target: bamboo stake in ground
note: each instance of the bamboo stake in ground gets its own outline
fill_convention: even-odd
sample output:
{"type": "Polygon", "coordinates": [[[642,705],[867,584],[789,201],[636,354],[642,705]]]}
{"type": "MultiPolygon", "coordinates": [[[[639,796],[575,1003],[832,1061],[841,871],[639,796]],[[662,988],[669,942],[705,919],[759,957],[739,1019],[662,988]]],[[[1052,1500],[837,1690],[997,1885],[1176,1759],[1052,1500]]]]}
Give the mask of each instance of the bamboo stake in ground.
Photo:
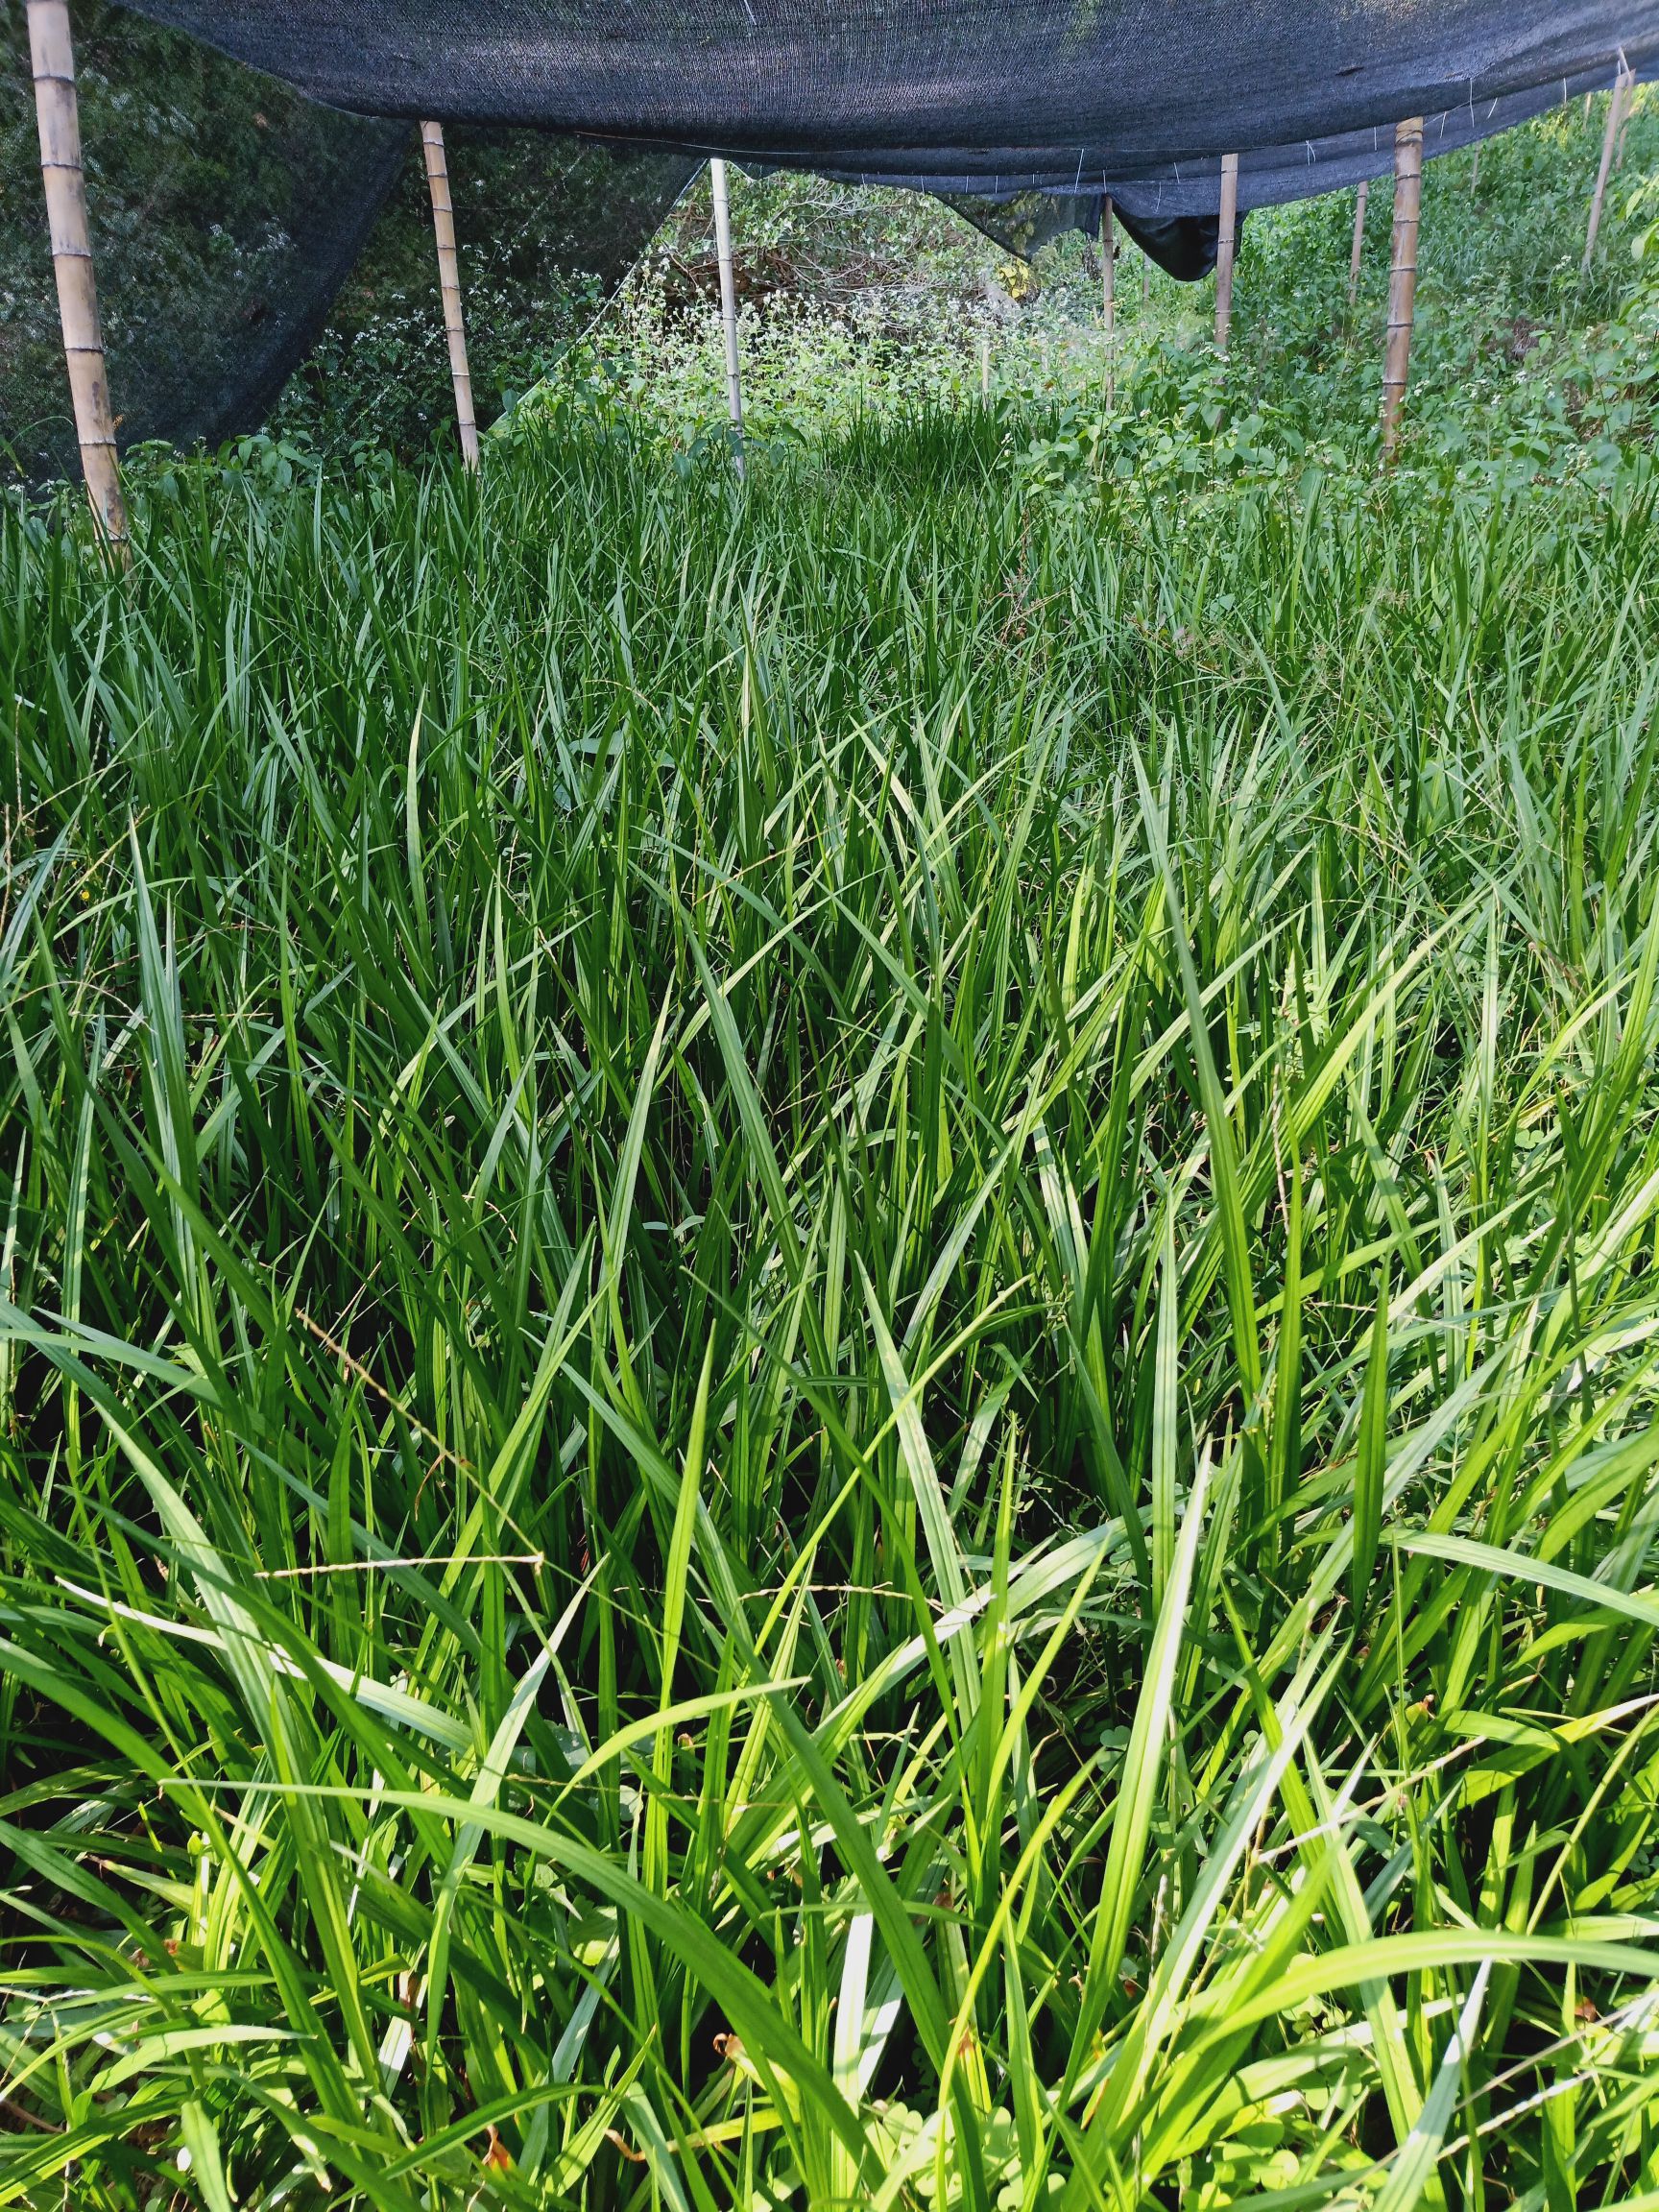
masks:
{"type": "Polygon", "coordinates": [[[442,125],[435,121],[422,121],[421,137],[435,230],[443,304],[463,463],[470,470],[479,467],[479,448],[467,349],[452,207],[442,125]]]}
{"type": "Polygon", "coordinates": [[[1421,117],[1401,122],[1396,132],[1395,200],[1382,410],[1382,452],[1385,460],[1392,458],[1398,446],[1407,382],[1415,301],[1422,180],[1424,123],[1421,117]]]}
{"type": "Polygon", "coordinates": [[[1215,318],[1215,342],[1218,351],[1225,355],[1230,344],[1233,287],[1237,243],[1238,156],[1230,153],[1222,158],[1216,273],[1215,318]]]}
{"type": "Polygon", "coordinates": [[[1363,257],[1364,237],[1368,206],[1369,180],[1361,180],[1358,189],[1350,268],[1348,301],[1351,314],[1356,305],[1363,257]]]}
{"type": "Polygon", "coordinates": [[[1595,256],[1607,185],[1614,163],[1615,153],[1627,101],[1634,83],[1633,75],[1622,65],[1611,93],[1599,171],[1593,198],[1586,245],[1581,266],[1581,276],[1588,276],[1595,256]]]}
{"type": "Polygon", "coordinates": [[[28,0],[27,11],[42,169],[62,335],[84,473],[92,509],[102,531],[124,563],[130,564],[127,519],[118,475],[115,437],[98,312],[84,179],[71,33],[66,0],[28,0]]]}
{"type": "Polygon", "coordinates": [[[734,277],[731,238],[728,172],[725,160],[711,157],[709,167],[715,227],[726,360],[729,414],[735,435],[735,469],[740,479],[745,473],[742,403],[734,277]]]}
{"type": "Polygon", "coordinates": [[[1116,233],[1114,204],[1109,195],[1104,199],[1102,211],[1103,296],[1103,321],[1107,356],[1106,391],[1108,409],[1114,408],[1116,403],[1116,287],[1115,283],[1116,233]]]}

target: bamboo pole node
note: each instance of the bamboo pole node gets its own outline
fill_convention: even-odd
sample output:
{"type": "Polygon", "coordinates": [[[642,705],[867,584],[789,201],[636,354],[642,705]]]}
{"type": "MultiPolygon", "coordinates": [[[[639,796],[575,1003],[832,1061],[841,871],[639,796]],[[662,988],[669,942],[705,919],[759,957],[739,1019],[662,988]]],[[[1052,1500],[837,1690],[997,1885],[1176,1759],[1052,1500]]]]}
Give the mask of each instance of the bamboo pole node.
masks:
{"type": "Polygon", "coordinates": [[[740,480],[746,473],[743,435],[743,415],[734,275],[731,236],[728,165],[723,158],[712,157],[709,164],[721,301],[729,417],[734,432],[734,466],[740,480]]]}
{"type": "Polygon", "coordinates": [[[1613,170],[1622,128],[1635,82],[1634,73],[1622,61],[1611,94],[1598,175],[1593,196],[1585,249],[1581,264],[1581,279],[1590,274],[1595,257],[1608,182],[1613,170]]]}
{"type": "Polygon", "coordinates": [[[1103,325],[1106,348],[1106,394],[1108,411],[1116,408],[1116,296],[1115,268],[1117,249],[1114,202],[1108,195],[1103,202],[1101,222],[1103,269],[1103,325]]]}
{"type": "Polygon", "coordinates": [[[1395,202],[1383,390],[1382,436],[1383,459],[1392,460],[1398,448],[1407,382],[1415,303],[1423,163],[1424,120],[1420,117],[1405,120],[1397,127],[1395,156],[1395,202]]]}
{"type": "Polygon", "coordinates": [[[1215,346],[1224,357],[1230,346],[1233,290],[1237,250],[1238,169],[1238,156],[1235,153],[1222,156],[1216,271],[1215,321],[1215,346]]]}
{"type": "Polygon", "coordinates": [[[119,478],[114,419],[108,392],[89,234],[68,0],[26,0],[42,175],[62,336],[83,471],[93,515],[102,538],[123,566],[131,566],[128,522],[119,478]]]}
{"type": "Polygon", "coordinates": [[[467,347],[452,205],[442,125],[433,119],[421,122],[421,140],[434,225],[442,300],[461,449],[465,468],[475,471],[480,466],[480,452],[467,347]]]}
{"type": "Polygon", "coordinates": [[[1349,276],[1348,301],[1351,315],[1357,303],[1363,258],[1363,251],[1369,194],[1369,180],[1361,180],[1358,187],[1349,276]]]}

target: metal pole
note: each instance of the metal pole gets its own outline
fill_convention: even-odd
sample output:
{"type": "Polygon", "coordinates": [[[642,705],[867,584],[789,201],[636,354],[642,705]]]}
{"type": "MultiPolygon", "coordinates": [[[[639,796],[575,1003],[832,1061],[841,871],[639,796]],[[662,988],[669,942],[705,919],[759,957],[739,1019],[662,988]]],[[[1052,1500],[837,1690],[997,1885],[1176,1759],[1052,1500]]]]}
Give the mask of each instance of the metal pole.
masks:
{"type": "Polygon", "coordinates": [[[436,121],[421,122],[421,137],[436,239],[441,291],[462,454],[465,467],[471,471],[479,468],[479,446],[467,349],[452,207],[442,125],[436,121]]]}
{"type": "Polygon", "coordinates": [[[1238,159],[1238,154],[1228,154],[1222,159],[1216,273],[1215,318],[1215,342],[1218,351],[1225,355],[1229,348],[1237,239],[1238,159]]]}
{"type": "Polygon", "coordinates": [[[1103,201],[1102,217],[1103,287],[1103,321],[1107,352],[1107,406],[1114,409],[1116,401],[1116,301],[1115,267],[1117,248],[1114,203],[1108,195],[1103,201]]]}
{"type": "Polygon", "coordinates": [[[1362,265],[1365,229],[1368,208],[1369,180],[1361,180],[1358,188],[1351,258],[1348,300],[1351,314],[1356,304],[1362,265]]]}
{"type": "Polygon", "coordinates": [[[89,237],[71,33],[66,0],[28,0],[27,12],[43,180],[64,349],[84,480],[97,524],[125,566],[131,564],[127,518],[118,474],[113,415],[108,393],[89,237]]]}
{"type": "Polygon", "coordinates": [[[1398,445],[1407,381],[1414,313],[1422,180],[1424,122],[1421,117],[1401,122],[1396,132],[1396,184],[1382,410],[1382,452],[1385,460],[1393,458],[1398,445]]]}
{"type": "Polygon", "coordinates": [[[710,158],[709,167],[715,227],[726,360],[729,414],[735,435],[735,469],[740,479],[745,473],[742,402],[735,293],[731,238],[728,174],[725,159],[710,158]]]}
{"type": "Polygon", "coordinates": [[[1631,74],[1622,65],[1611,94],[1599,171],[1592,203],[1587,240],[1581,266],[1581,277],[1589,275],[1595,255],[1607,185],[1613,166],[1616,148],[1628,90],[1633,82],[1631,74]]]}

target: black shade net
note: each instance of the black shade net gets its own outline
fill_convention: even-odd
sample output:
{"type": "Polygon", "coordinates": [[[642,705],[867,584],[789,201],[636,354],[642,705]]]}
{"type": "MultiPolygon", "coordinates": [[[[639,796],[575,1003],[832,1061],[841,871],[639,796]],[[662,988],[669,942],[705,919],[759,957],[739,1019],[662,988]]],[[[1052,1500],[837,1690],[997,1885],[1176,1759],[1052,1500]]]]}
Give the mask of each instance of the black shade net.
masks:
{"type": "MultiPolygon", "coordinates": [[[[410,137],[405,124],[342,115],[117,8],[81,4],[73,12],[92,242],[119,439],[216,440],[259,418],[315,335],[386,199],[410,137]]],[[[0,479],[65,475],[77,465],[41,182],[23,0],[0,0],[0,479]]]]}
{"type": "Polygon", "coordinates": [[[1659,0],[133,0],[134,4],[336,104],[379,113],[529,124],[726,155],[759,167],[795,165],[846,180],[910,186],[978,204],[964,210],[1009,245],[1032,226],[1022,204],[1002,220],[988,209],[1043,193],[1071,204],[1046,220],[1095,229],[1108,194],[1132,235],[1173,275],[1194,278],[1214,265],[1221,156],[1239,154],[1241,210],[1339,188],[1387,171],[1397,121],[1424,115],[1428,155],[1447,152],[1659,60],[1659,0]]]}
{"type": "Polygon", "coordinates": [[[135,0],[148,12],[336,105],[382,114],[541,126],[993,199],[1033,188],[1061,193],[1107,192],[1147,216],[1214,212],[1214,166],[1227,151],[1246,156],[1242,204],[1335,186],[1370,170],[1380,141],[1404,115],[1435,117],[1446,144],[1611,78],[1623,60],[1644,72],[1659,58],[1659,0],[135,0]]]}
{"type": "MultiPolygon", "coordinates": [[[[1099,237],[1106,197],[1102,191],[1061,194],[1029,189],[1003,200],[941,190],[936,196],[1005,250],[1027,258],[1070,228],[1099,237]]],[[[1115,210],[1120,227],[1149,258],[1181,282],[1194,282],[1214,270],[1218,254],[1219,214],[1142,217],[1119,206],[1115,210]]]]}
{"type": "MultiPolygon", "coordinates": [[[[445,403],[435,411],[448,426],[447,375],[429,207],[418,139],[405,121],[341,112],[125,9],[79,0],[72,7],[89,215],[109,383],[123,447],[144,440],[212,444],[259,424],[314,343],[361,254],[380,292],[408,292],[409,351],[387,375],[425,368],[445,403]]],[[[700,164],[695,156],[647,149],[612,151],[539,132],[458,127],[449,141],[479,381],[523,385],[546,361],[499,358],[505,325],[521,344],[528,300],[547,314],[549,347],[568,338],[631,267],[700,164]]],[[[0,0],[0,480],[47,482],[78,469],[43,199],[23,0],[0,0]]],[[[394,429],[410,443],[419,396],[412,395],[394,429]]]]}
{"type": "MultiPolygon", "coordinates": [[[[563,352],[596,318],[703,164],[694,156],[652,150],[613,150],[560,134],[502,127],[449,125],[445,136],[475,407],[486,425],[516,396],[547,375],[563,352]]],[[[381,218],[339,299],[317,350],[304,362],[276,420],[283,429],[307,428],[333,451],[360,442],[409,453],[454,436],[454,412],[427,181],[415,132],[381,218]]]]}

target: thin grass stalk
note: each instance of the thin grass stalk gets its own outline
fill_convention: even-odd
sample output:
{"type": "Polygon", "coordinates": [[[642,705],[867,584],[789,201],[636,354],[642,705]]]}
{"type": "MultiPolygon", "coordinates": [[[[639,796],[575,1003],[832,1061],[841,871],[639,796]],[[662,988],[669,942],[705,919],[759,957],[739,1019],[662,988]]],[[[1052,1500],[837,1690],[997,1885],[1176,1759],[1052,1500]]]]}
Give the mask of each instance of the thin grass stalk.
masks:
{"type": "Polygon", "coordinates": [[[1637,89],[1637,78],[1633,69],[1627,68],[1625,96],[1620,130],[1615,149],[1613,168],[1615,175],[1623,169],[1627,152],[1637,89]]]}
{"type": "Polygon", "coordinates": [[[421,123],[421,139],[436,237],[442,299],[463,462],[469,470],[479,467],[479,445],[467,349],[452,207],[442,124],[429,120],[421,123]]]}
{"type": "Polygon", "coordinates": [[[1362,265],[1365,229],[1368,208],[1369,180],[1361,180],[1358,187],[1349,275],[1348,301],[1351,314],[1356,306],[1362,265]]]}
{"type": "Polygon", "coordinates": [[[1382,449],[1384,459],[1391,459],[1398,447],[1407,383],[1415,301],[1421,201],[1424,123],[1421,117],[1402,121],[1396,132],[1396,186],[1382,405],[1382,449]]]}
{"type": "Polygon", "coordinates": [[[1626,105],[1635,80],[1627,67],[1622,64],[1611,92],[1597,179],[1592,201],[1585,249],[1581,263],[1581,277],[1588,276],[1596,254],[1607,186],[1613,168],[1626,105]]]}
{"type": "Polygon", "coordinates": [[[728,170],[726,162],[718,157],[710,159],[709,168],[715,228],[725,351],[729,416],[734,432],[734,459],[738,477],[744,476],[743,416],[734,278],[731,235],[728,170]]]}
{"type": "Polygon", "coordinates": [[[28,0],[27,13],[43,179],[62,336],[84,474],[93,514],[108,541],[124,565],[130,565],[127,515],[119,480],[113,415],[108,391],[89,235],[70,20],[66,0],[28,0]]]}
{"type": "Polygon", "coordinates": [[[1106,393],[1108,409],[1116,406],[1116,302],[1115,267],[1117,248],[1114,204],[1112,197],[1104,198],[1102,213],[1102,252],[1103,261],[1102,293],[1103,325],[1106,347],[1106,393]]]}
{"type": "Polygon", "coordinates": [[[1233,289],[1237,246],[1238,155],[1230,153],[1222,157],[1216,272],[1215,321],[1215,344],[1218,351],[1225,356],[1230,345],[1233,289]]]}

